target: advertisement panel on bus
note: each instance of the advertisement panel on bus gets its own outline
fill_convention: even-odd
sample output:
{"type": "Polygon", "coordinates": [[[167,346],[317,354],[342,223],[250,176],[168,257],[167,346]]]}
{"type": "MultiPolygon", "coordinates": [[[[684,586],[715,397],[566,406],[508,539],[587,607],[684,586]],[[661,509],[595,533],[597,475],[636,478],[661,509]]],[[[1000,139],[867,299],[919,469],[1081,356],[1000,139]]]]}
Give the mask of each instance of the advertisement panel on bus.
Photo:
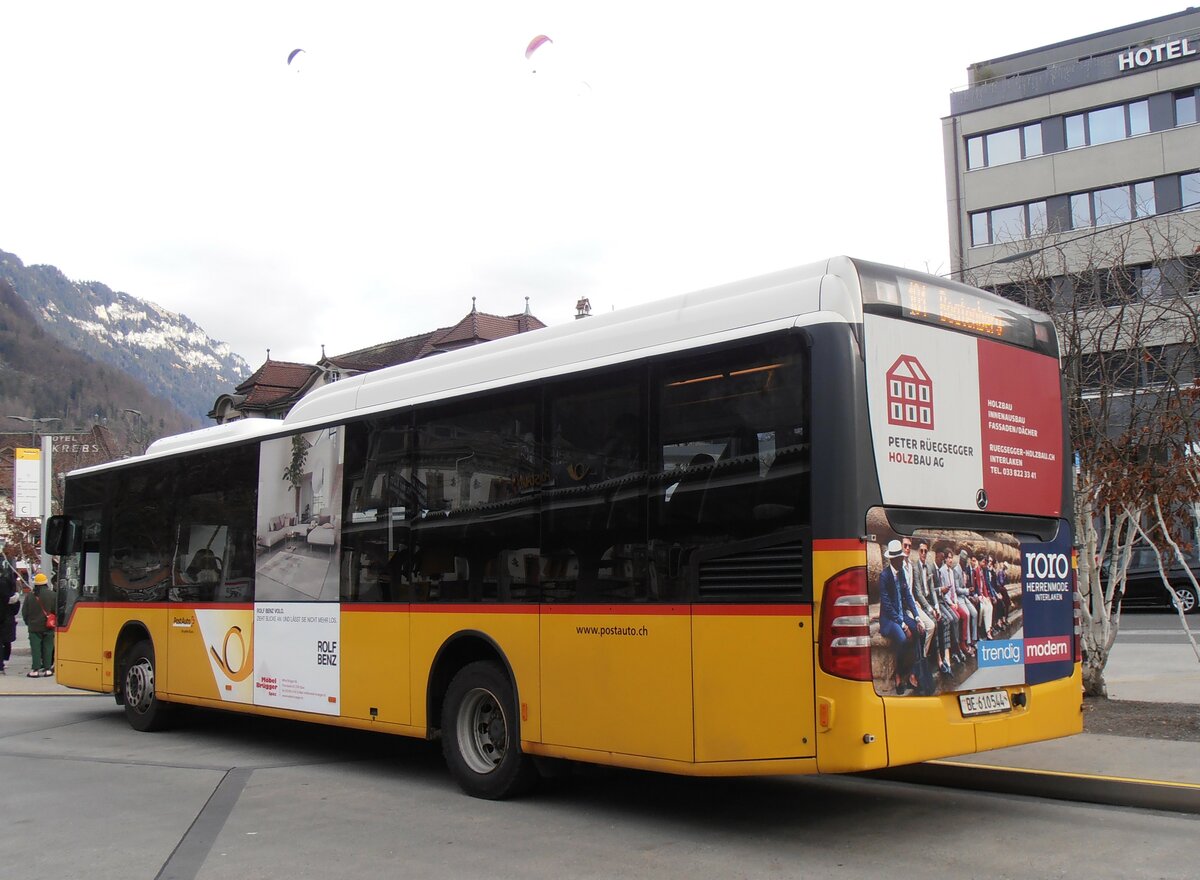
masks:
{"type": "MultiPolygon", "coordinates": [[[[1070,533],[1065,523],[1052,541],[1022,540],[1011,533],[923,528],[908,536],[891,531],[878,509],[868,520],[876,541],[869,548],[868,592],[872,625],[872,678],[878,695],[922,696],[1036,684],[1071,675],[1073,663],[1073,594],[1070,533]]],[[[1008,709],[1006,705],[976,707],[979,713],[1008,709]]]]}
{"type": "Polygon", "coordinates": [[[1062,515],[1063,444],[1061,391],[1057,358],[990,339],[916,323],[867,314],[865,320],[868,399],[875,457],[884,505],[969,510],[1056,517],[1062,515]]]}
{"type": "MultiPolygon", "coordinates": [[[[870,314],[865,316],[867,386],[873,448],[884,506],[1052,518],[1063,517],[1063,414],[1058,360],[1049,354],[988,336],[986,324],[971,325],[971,332],[954,332],[943,326],[870,314]]],[[[1047,542],[1006,532],[932,527],[903,534],[893,531],[881,509],[869,515],[867,533],[875,537],[868,553],[872,632],[872,677],[880,695],[930,695],[947,692],[989,690],[995,700],[963,701],[964,715],[1008,710],[1007,687],[1039,683],[1071,675],[1074,652],[1070,528],[1062,521],[1055,537],[1047,542]]]]}

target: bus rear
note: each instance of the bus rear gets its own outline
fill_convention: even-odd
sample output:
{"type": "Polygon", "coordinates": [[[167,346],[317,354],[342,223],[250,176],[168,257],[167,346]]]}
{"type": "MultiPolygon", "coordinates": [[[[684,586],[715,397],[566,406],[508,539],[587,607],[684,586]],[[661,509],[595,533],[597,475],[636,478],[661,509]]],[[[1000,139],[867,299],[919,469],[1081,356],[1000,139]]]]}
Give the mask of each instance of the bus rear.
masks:
{"type": "MultiPolygon", "coordinates": [[[[864,431],[856,466],[876,474],[859,491],[859,538],[814,540],[814,583],[818,585],[819,657],[817,676],[818,767],[823,773],[892,766],[1078,733],[1082,726],[1078,645],[1063,402],[1055,331],[1049,317],[970,287],[856,261],[863,302],[862,346],[864,376],[838,423],[842,431],[864,431]]],[[[851,486],[853,462],[832,467],[851,486]]]]}

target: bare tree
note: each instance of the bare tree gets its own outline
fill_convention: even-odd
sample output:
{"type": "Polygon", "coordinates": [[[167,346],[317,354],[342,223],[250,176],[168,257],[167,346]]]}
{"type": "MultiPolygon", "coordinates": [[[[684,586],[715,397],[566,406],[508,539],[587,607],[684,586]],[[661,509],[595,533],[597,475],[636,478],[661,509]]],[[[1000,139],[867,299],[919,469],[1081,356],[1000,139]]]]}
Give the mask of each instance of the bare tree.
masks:
{"type": "Polygon", "coordinates": [[[1200,259],[1194,254],[1197,231],[1191,217],[1174,219],[1174,223],[1123,225],[1103,233],[1073,237],[1045,236],[1036,248],[975,270],[970,281],[1050,314],[1058,329],[1075,470],[1074,526],[1077,544],[1085,691],[1091,695],[1105,695],[1104,670],[1119,627],[1126,576],[1135,542],[1149,543],[1158,555],[1164,587],[1175,598],[1166,575],[1172,556],[1183,563],[1200,526],[1197,519],[1200,394],[1197,349],[1200,332],[1200,259]]]}

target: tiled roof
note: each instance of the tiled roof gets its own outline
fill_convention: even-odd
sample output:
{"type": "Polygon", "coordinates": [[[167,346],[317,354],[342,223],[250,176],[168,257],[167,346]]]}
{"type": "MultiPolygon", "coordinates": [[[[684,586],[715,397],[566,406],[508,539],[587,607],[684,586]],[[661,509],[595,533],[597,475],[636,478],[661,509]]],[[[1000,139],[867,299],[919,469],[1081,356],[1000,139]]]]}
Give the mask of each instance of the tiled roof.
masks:
{"type": "Polygon", "coordinates": [[[508,316],[499,316],[472,311],[455,326],[437,332],[430,342],[431,349],[460,347],[462,343],[471,343],[494,340],[541,328],[545,326],[540,320],[530,314],[524,313],[508,316]]]}
{"type": "Polygon", "coordinates": [[[325,358],[330,365],[343,369],[365,372],[413,360],[418,357],[429,340],[447,328],[381,344],[343,354],[325,358]]]}
{"type": "Polygon", "coordinates": [[[237,386],[236,393],[246,395],[241,407],[255,409],[266,408],[284,403],[291,398],[296,397],[318,371],[317,366],[287,362],[268,360],[249,377],[237,386]]]}
{"type": "MultiPolygon", "coordinates": [[[[233,395],[236,410],[268,410],[288,406],[302,395],[312,384],[313,378],[326,366],[353,372],[368,372],[418,359],[442,350],[455,349],[542,328],[546,325],[528,312],[507,316],[499,316],[478,312],[473,308],[457,325],[332,356],[322,356],[321,366],[271,360],[270,358],[249,377],[237,386],[233,395]]],[[[209,417],[219,418],[215,406],[209,417]]]]}
{"type": "Polygon", "coordinates": [[[472,311],[456,325],[339,355],[324,358],[328,363],[339,368],[365,372],[418,359],[439,350],[457,348],[470,344],[498,339],[546,326],[536,317],[525,313],[509,316],[498,316],[472,311]]]}

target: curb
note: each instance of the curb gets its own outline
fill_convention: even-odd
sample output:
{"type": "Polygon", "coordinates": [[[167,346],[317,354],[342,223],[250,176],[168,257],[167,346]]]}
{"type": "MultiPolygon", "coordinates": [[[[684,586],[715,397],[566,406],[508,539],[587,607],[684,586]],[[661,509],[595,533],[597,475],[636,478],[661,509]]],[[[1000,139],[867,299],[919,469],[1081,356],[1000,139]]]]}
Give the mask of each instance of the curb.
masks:
{"type": "Polygon", "coordinates": [[[1194,814],[1200,814],[1200,784],[1183,783],[1134,778],[1112,777],[1064,772],[985,766],[947,761],[935,761],[910,766],[870,772],[863,776],[951,788],[1030,796],[1050,799],[1194,814]]]}

